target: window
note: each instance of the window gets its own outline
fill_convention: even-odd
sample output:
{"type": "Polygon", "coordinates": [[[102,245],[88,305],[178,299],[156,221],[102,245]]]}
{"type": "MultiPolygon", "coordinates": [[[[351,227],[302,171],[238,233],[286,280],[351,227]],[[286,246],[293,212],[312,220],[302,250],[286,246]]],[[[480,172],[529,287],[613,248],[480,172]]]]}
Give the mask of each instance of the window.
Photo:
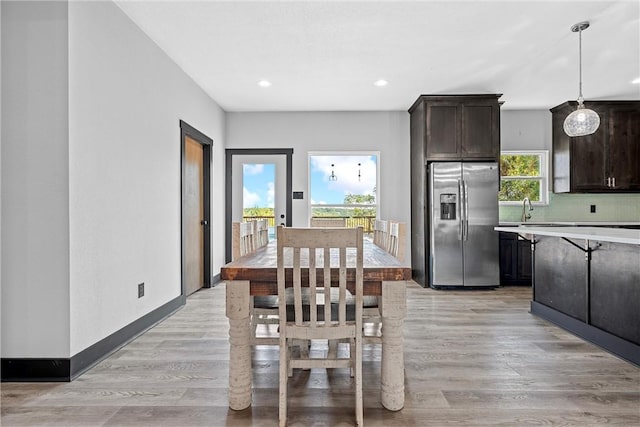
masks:
{"type": "Polygon", "coordinates": [[[267,219],[269,226],[269,240],[275,239],[275,216],[274,212],[275,200],[276,164],[270,163],[244,163],[242,171],[242,185],[243,183],[242,200],[243,205],[242,218],[242,222],[256,220],[267,219]]]}
{"type": "Polygon", "coordinates": [[[526,196],[533,203],[540,205],[546,205],[548,202],[548,182],[547,151],[501,151],[500,165],[501,179],[499,197],[500,204],[510,204],[521,203],[526,196]]]}
{"type": "Polygon", "coordinates": [[[310,211],[311,217],[338,218],[345,218],[347,226],[363,226],[366,232],[370,231],[377,212],[377,185],[378,153],[309,153],[309,177],[310,211]]]}

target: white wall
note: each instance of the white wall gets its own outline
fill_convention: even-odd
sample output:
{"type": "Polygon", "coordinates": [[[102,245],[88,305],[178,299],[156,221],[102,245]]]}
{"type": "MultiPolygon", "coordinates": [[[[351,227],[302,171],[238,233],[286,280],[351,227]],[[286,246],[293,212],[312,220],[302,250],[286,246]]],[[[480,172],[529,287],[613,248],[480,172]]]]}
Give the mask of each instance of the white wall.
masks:
{"type": "MultiPolygon", "coordinates": [[[[549,177],[553,176],[552,141],[552,117],[550,110],[501,110],[501,151],[534,150],[548,150],[548,171],[549,177]]],[[[549,191],[552,191],[552,184],[553,180],[549,178],[548,183],[549,191]]]]}
{"type": "Polygon", "coordinates": [[[212,274],[217,273],[224,260],[224,163],[225,113],[112,2],[2,2],[2,108],[2,265],[2,357],[70,357],[180,295],[180,118],[214,139],[212,174],[212,274]],[[145,281],[145,297],[137,299],[137,283],[145,281]]]}
{"type": "MultiPolygon", "coordinates": [[[[214,154],[212,203],[213,213],[212,224],[223,224],[223,192],[224,112],[112,2],[69,2],[70,54],[69,80],[70,84],[70,172],[71,353],[74,354],[174,298],[180,295],[180,118],[214,139],[214,154]],[[136,285],[145,282],[145,297],[138,299],[136,285]]],[[[223,258],[222,238],[213,237],[213,272],[219,271],[223,258]]],[[[220,226],[218,237],[224,235],[220,226]]]]}
{"type": "Polygon", "coordinates": [[[551,156],[552,144],[552,118],[550,110],[501,110],[501,150],[548,150],[551,156]]]}
{"type": "MultiPolygon", "coordinates": [[[[532,219],[538,221],[637,221],[640,216],[640,194],[635,193],[619,194],[600,194],[588,193],[582,194],[552,193],[553,179],[549,179],[549,205],[536,207],[532,214],[532,219]],[[590,205],[597,205],[597,213],[591,213],[590,205]]],[[[508,110],[501,113],[501,138],[502,150],[520,150],[524,149],[539,150],[549,150],[549,176],[553,177],[552,138],[552,117],[549,110],[508,110]]],[[[521,206],[500,206],[500,221],[519,221],[522,213],[521,206]]]]}
{"type": "Polygon", "coordinates": [[[2,153],[1,157],[2,193],[2,357],[68,357],[70,340],[69,329],[69,261],[68,98],[67,5],[59,2],[2,2],[2,153]]]}
{"type": "MultiPolygon", "coordinates": [[[[0,323],[2,318],[2,243],[1,245],[2,237],[2,197],[0,197],[0,323]]],[[[1,195],[2,181],[1,167],[2,161],[2,132],[1,134],[2,126],[2,103],[0,102],[0,193],[1,195]]],[[[1,34],[2,20],[2,8],[0,2],[0,58],[2,58],[2,53],[1,42],[2,38],[1,34]]],[[[0,324],[0,356],[2,353],[2,329],[0,324]]],[[[2,76],[1,65],[0,68],[0,100],[2,99],[2,90],[1,86],[2,76]]]]}
{"type": "MultiPolygon", "coordinates": [[[[409,116],[407,112],[393,111],[391,112],[292,112],[270,113],[227,113],[227,148],[293,148],[293,191],[304,191],[304,200],[293,200],[292,226],[307,226],[309,215],[308,172],[308,153],[323,151],[380,151],[380,180],[379,197],[381,218],[399,220],[407,223],[407,235],[410,236],[410,187],[409,116]]],[[[405,264],[410,265],[410,256],[406,255],[405,264]]],[[[410,254],[408,241],[405,254],[410,254]]]]}

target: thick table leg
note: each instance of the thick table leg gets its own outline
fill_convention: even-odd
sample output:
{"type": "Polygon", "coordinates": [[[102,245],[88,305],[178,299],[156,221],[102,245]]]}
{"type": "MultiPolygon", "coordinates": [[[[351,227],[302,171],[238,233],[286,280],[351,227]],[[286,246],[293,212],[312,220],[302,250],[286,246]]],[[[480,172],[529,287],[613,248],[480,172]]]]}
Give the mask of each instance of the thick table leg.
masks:
{"type": "Polygon", "coordinates": [[[229,334],[230,347],[229,370],[229,407],[234,410],[241,410],[251,406],[252,368],[251,364],[250,327],[250,281],[229,281],[226,285],[226,314],[230,323],[229,334]]]}
{"type": "Polygon", "coordinates": [[[381,305],[382,317],[382,355],[381,378],[381,402],[386,409],[394,411],[402,409],[404,405],[404,365],[403,342],[403,321],[406,315],[406,281],[382,281],[382,301],[381,305]]]}

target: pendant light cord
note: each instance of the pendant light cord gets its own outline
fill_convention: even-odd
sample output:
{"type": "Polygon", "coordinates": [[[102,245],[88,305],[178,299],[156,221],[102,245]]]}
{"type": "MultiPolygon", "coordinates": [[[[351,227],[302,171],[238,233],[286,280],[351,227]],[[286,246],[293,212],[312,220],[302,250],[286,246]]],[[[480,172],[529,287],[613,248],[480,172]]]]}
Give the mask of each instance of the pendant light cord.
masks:
{"type": "Polygon", "coordinates": [[[582,48],[581,37],[582,29],[583,28],[579,27],[579,104],[581,105],[583,104],[582,83],[582,48]]]}
{"type": "Polygon", "coordinates": [[[571,27],[572,32],[578,32],[579,38],[579,95],[577,108],[566,117],[563,124],[563,128],[566,134],[570,137],[577,137],[594,134],[599,127],[600,123],[600,117],[596,112],[584,106],[584,101],[582,91],[582,30],[589,28],[589,21],[584,21],[576,24],[571,27]]]}

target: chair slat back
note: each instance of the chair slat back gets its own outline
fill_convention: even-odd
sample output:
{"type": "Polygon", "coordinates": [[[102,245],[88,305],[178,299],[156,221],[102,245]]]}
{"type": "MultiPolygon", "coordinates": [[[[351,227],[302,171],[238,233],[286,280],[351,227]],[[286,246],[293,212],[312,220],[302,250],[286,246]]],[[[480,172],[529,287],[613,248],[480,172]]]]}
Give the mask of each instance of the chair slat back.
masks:
{"type": "Polygon", "coordinates": [[[339,227],[346,227],[346,218],[310,218],[310,225],[312,228],[321,227],[328,227],[332,228],[339,227]]]}
{"type": "Polygon", "coordinates": [[[277,274],[279,321],[280,360],[279,365],[279,425],[287,425],[287,389],[288,377],[295,368],[350,368],[355,379],[355,399],[356,425],[363,426],[362,367],[363,270],[363,228],[287,228],[279,226],[276,233],[277,249],[277,274]],[[311,358],[303,354],[297,358],[290,350],[293,340],[309,340],[326,338],[330,342],[347,340],[350,344],[349,358],[342,357],[336,352],[329,351],[325,358],[311,358]],[[355,305],[355,319],[347,322],[346,309],[347,281],[354,281],[355,305]],[[294,292],[294,320],[287,319],[287,279],[291,282],[294,292]],[[337,322],[332,317],[331,286],[337,284],[339,297],[337,322]],[[323,319],[317,317],[318,304],[324,305],[323,319]],[[309,308],[308,318],[304,317],[309,308]]]}
{"type": "Polygon", "coordinates": [[[373,242],[380,247],[384,248],[386,251],[388,248],[388,239],[389,225],[389,221],[386,220],[376,219],[374,223],[374,227],[373,242]]]}
{"type": "Polygon", "coordinates": [[[250,221],[246,222],[232,222],[232,258],[233,260],[252,252],[257,249],[256,242],[256,221],[250,221]]]}
{"type": "Polygon", "coordinates": [[[257,248],[256,243],[256,221],[250,221],[246,222],[232,222],[232,260],[233,260],[252,252],[257,248]]]}
{"type": "Polygon", "coordinates": [[[269,229],[269,224],[267,219],[262,219],[255,222],[256,227],[255,234],[255,245],[256,249],[263,246],[267,245],[269,241],[269,235],[268,237],[269,229]]]}
{"type": "Polygon", "coordinates": [[[240,246],[241,241],[240,234],[240,222],[233,222],[232,225],[232,260],[235,260],[241,256],[241,250],[240,246]]]}
{"type": "Polygon", "coordinates": [[[355,331],[360,331],[362,320],[363,254],[363,228],[287,228],[279,226],[277,230],[277,275],[279,302],[280,332],[286,331],[287,323],[310,329],[304,335],[309,338],[328,338],[326,334],[314,332],[323,329],[357,324],[355,331]],[[347,299],[347,284],[350,270],[355,272],[354,281],[356,304],[354,321],[348,321],[346,313],[347,299]],[[294,321],[287,322],[285,289],[287,284],[285,278],[291,276],[294,299],[294,321]],[[331,287],[337,281],[338,295],[337,320],[332,320],[331,287]],[[317,319],[318,303],[324,306],[323,319],[317,319]],[[355,257],[347,257],[347,250],[355,251],[355,257]],[[285,271],[289,269],[293,270],[290,276],[285,271]],[[309,314],[305,317],[306,309],[305,304],[309,310],[309,314]],[[347,259],[355,261],[348,264],[347,259]]]}
{"type": "Polygon", "coordinates": [[[399,260],[404,261],[405,248],[406,236],[406,224],[403,222],[390,222],[389,226],[388,247],[388,252],[399,260]]]}
{"type": "Polygon", "coordinates": [[[248,221],[240,224],[240,248],[241,256],[250,253],[254,251],[256,247],[255,242],[255,221],[248,221]]]}

